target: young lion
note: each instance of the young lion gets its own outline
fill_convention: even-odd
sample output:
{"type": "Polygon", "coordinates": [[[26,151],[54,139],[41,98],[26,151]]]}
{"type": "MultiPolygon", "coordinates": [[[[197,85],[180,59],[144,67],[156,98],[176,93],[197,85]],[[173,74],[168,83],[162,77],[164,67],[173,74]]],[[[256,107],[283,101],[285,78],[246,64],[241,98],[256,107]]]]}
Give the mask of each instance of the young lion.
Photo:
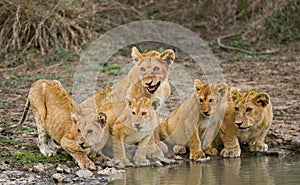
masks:
{"type": "Polygon", "coordinates": [[[89,148],[90,146],[83,136],[80,129],[77,126],[73,116],[72,111],[80,111],[79,107],[71,98],[59,81],[53,80],[54,81],[46,80],[38,80],[30,88],[25,109],[20,122],[16,127],[23,124],[30,106],[31,106],[36,122],[38,137],[38,146],[42,154],[46,156],[54,156],[59,148],[58,143],[66,151],[77,161],[80,168],[87,168],[92,170],[96,170],[96,166],[87,156],[85,150],[89,148]]]}
{"type": "Polygon", "coordinates": [[[108,103],[125,101],[126,97],[130,94],[135,96],[133,97],[152,97],[152,94],[159,98],[161,102],[167,99],[171,92],[170,87],[168,80],[169,69],[175,58],[175,54],[173,50],[167,49],[161,53],[156,51],[150,51],[146,53],[140,53],[136,47],[133,47],[131,55],[133,60],[135,64],[126,77],[125,77],[111,87],[100,91],[81,103],[81,107],[86,111],[91,112],[91,111],[95,112],[100,106],[108,103]],[[139,90],[135,90],[134,86],[140,89],[139,90]]]}
{"type": "MultiPolygon", "coordinates": [[[[190,150],[190,159],[194,160],[205,157],[205,152],[212,155],[217,153],[216,149],[212,148],[210,142],[206,145],[203,153],[203,146],[201,146],[201,139],[205,134],[208,137],[215,137],[215,135],[210,133],[217,133],[220,126],[223,114],[225,110],[225,105],[227,90],[227,85],[222,83],[217,85],[207,84],[203,85],[200,80],[196,79],[194,82],[194,92],[191,97],[186,100],[179,106],[170,113],[158,127],[155,132],[155,137],[157,142],[162,148],[162,143],[158,141],[163,141],[170,145],[187,145],[190,150]],[[217,130],[209,130],[210,127],[217,130]],[[210,126],[215,125],[217,126],[210,126]]],[[[212,142],[214,138],[206,138],[212,142]]]]}
{"type": "Polygon", "coordinates": [[[255,91],[243,92],[238,91],[235,87],[230,90],[230,97],[231,101],[227,103],[226,112],[219,134],[221,139],[224,144],[224,149],[219,153],[224,157],[239,157],[241,153],[239,143],[248,143],[251,151],[258,151],[262,152],[268,150],[268,146],[264,143],[264,139],[271,125],[273,117],[272,107],[269,95],[263,92],[261,93],[255,91]]]}
{"type": "Polygon", "coordinates": [[[146,154],[155,157],[163,157],[163,153],[154,143],[153,133],[155,128],[159,125],[159,118],[157,112],[159,105],[159,99],[155,98],[151,99],[143,97],[138,99],[132,98],[126,100],[125,110],[124,108],[122,112],[116,114],[119,110],[114,109],[114,105],[117,108],[121,107],[115,105],[121,103],[113,103],[107,104],[99,108],[98,111],[105,112],[107,115],[110,128],[110,133],[112,137],[114,158],[118,159],[127,166],[130,166],[131,164],[128,158],[125,153],[125,144],[130,145],[137,144],[138,146],[137,150],[134,157],[134,163],[138,166],[145,166],[150,164],[148,159],[146,159],[146,154]],[[148,154],[147,152],[149,147],[151,148],[148,154]]]}

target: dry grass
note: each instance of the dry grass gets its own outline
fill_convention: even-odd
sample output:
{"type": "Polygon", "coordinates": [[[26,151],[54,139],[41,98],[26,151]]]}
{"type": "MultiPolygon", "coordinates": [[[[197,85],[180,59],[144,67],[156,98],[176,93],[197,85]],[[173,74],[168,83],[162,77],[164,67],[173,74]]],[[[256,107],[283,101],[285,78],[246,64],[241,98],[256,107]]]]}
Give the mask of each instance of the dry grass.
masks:
{"type": "Polygon", "coordinates": [[[68,0],[45,0],[41,1],[33,0],[0,0],[0,60],[14,61],[14,66],[26,59],[28,52],[37,51],[44,55],[48,53],[53,53],[53,49],[61,49],[68,52],[77,53],[79,49],[85,49],[90,42],[106,31],[123,24],[133,21],[146,19],[165,20],[180,24],[201,34],[205,31],[205,35],[212,35],[211,38],[215,38],[224,34],[236,32],[244,39],[250,43],[259,45],[265,43],[265,39],[271,39],[281,42],[300,38],[299,28],[300,22],[300,5],[299,1],[255,0],[231,0],[227,1],[219,0],[184,0],[175,2],[171,2],[162,0],[158,1],[142,0],[137,1],[121,0],[104,1],[94,0],[66,1],[68,0]],[[12,56],[6,56],[8,52],[12,56]],[[15,53],[21,56],[16,57],[15,53]]]}
{"type": "Polygon", "coordinates": [[[0,3],[0,38],[1,48],[5,51],[15,50],[24,52],[32,48],[36,48],[40,50],[43,55],[54,48],[61,48],[76,51],[78,48],[83,47],[87,44],[100,33],[108,30],[120,24],[124,24],[126,20],[130,21],[134,15],[138,15],[139,13],[134,7],[121,4],[116,1],[58,1],[50,0],[38,1],[34,0],[20,1],[2,0],[0,3]],[[120,17],[114,21],[112,17],[108,15],[119,15],[120,17]]]}

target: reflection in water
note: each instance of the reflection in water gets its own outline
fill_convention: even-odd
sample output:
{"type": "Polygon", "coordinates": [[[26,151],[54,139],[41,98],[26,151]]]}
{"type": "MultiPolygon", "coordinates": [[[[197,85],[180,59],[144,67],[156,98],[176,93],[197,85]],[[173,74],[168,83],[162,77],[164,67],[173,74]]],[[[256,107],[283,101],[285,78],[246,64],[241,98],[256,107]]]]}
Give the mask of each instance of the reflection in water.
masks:
{"type": "Polygon", "coordinates": [[[202,185],[206,184],[213,185],[224,185],[241,184],[245,185],[249,184],[258,185],[288,184],[290,185],[295,184],[300,184],[300,178],[299,174],[300,170],[300,156],[296,156],[281,158],[261,156],[256,157],[242,158],[221,158],[217,157],[204,164],[200,164],[192,162],[184,162],[180,165],[163,167],[152,167],[132,168],[126,169],[126,175],[124,179],[114,181],[108,184],[119,185],[131,184],[140,185],[185,185],[183,184],[192,185],[202,185]]]}

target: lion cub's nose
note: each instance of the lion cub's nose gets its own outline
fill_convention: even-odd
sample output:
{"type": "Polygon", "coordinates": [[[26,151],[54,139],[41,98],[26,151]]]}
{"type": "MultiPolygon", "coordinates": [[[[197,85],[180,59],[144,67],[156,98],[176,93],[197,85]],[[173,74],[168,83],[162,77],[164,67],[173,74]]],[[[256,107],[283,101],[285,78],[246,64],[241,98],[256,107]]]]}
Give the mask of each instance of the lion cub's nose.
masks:
{"type": "Polygon", "coordinates": [[[146,85],[151,86],[151,85],[153,81],[152,79],[150,82],[146,83],[146,85]]]}
{"type": "Polygon", "coordinates": [[[141,129],[140,123],[137,123],[134,125],[138,131],[139,130],[141,129]]]}
{"type": "Polygon", "coordinates": [[[205,115],[208,116],[210,115],[209,111],[207,111],[202,113],[205,115]]]}
{"type": "Polygon", "coordinates": [[[243,121],[239,122],[236,122],[237,127],[238,126],[241,126],[243,123],[243,121]]]}

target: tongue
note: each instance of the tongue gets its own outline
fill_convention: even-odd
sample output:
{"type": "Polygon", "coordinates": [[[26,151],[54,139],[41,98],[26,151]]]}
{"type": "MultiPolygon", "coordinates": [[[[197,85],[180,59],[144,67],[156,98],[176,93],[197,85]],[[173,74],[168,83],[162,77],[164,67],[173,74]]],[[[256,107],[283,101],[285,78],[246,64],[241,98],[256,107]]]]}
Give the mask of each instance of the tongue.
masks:
{"type": "Polygon", "coordinates": [[[156,90],[156,86],[151,86],[147,88],[150,93],[152,93],[156,90]]]}

